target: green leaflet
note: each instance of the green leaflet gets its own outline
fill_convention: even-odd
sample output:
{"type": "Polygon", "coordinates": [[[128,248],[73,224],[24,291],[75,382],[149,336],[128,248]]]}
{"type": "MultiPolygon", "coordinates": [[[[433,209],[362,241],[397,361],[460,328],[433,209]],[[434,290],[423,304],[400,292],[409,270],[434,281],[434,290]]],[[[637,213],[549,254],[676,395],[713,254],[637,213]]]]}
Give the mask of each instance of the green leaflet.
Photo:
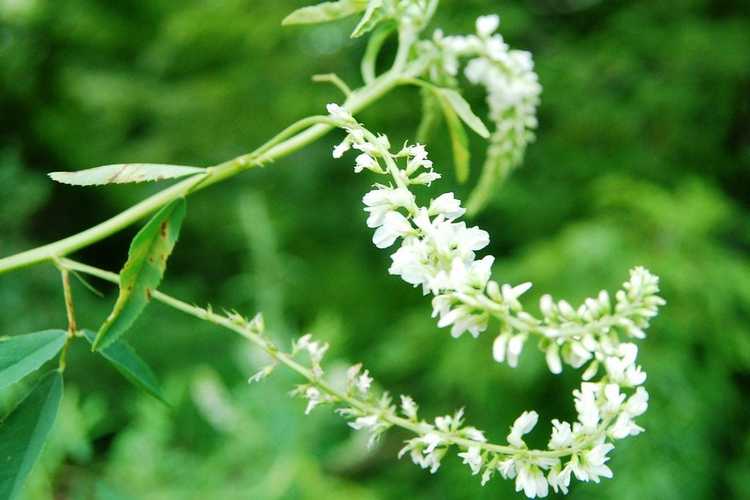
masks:
{"type": "Polygon", "coordinates": [[[489,138],[490,133],[480,118],[474,114],[468,102],[456,91],[452,89],[442,88],[435,88],[435,92],[438,93],[440,97],[444,98],[465,124],[469,126],[472,130],[485,139],[489,138]]]}
{"type": "Polygon", "coordinates": [[[100,185],[134,183],[172,179],[205,172],[205,169],[196,167],[158,164],[114,164],[83,170],[71,172],[54,172],[47,174],[55,181],[66,184],[80,186],[96,186],[100,185]]]}
{"type": "Polygon", "coordinates": [[[467,181],[469,176],[470,162],[470,153],[468,147],[468,138],[464,128],[458,116],[451,105],[448,99],[441,93],[436,93],[439,99],[450,135],[455,167],[456,176],[459,183],[463,183],[467,181]]]}
{"type": "Polygon", "coordinates": [[[354,30],[351,35],[352,38],[357,38],[371,31],[383,18],[382,0],[370,0],[363,16],[354,30]]]}
{"type": "Polygon", "coordinates": [[[93,345],[93,350],[103,349],[115,342],[120,336],[126,332],[142,312],[150,300],[152,291],[160,284],[166,266],[166,262],[178,238],[181,225],[185,214],[186,206],[185,200],[181,198],[162,208],[138,233],[131,242],[127,261],[120,273],[120,288],[118,298],[112,311],[100,329],[93,345]]]}
{"type": "MultiPolygon", "coordinates": [[[[488,138],[490,133],[480,118],[475,115],[467,101],[455,90],[434,85],[428,82],[417,79],[410,79],[409,82],[431,91],[440,104],[450,134],[457,179],[460,183],[465,183],[469,176],[470,162],[470,154],[468,146],[468,138],[462,122],[466,123],[471,129],[484,138],[488,138]]],[[[425,135],[428,131],[434,118],[427,114],[429,102],[423,94],[423,104],[425,108],[423,112],[423,121],[420,125],[419,135],[425,135]]]]}
{"type": "Polygon", "coordinates": [[[12,500],[20,494],[25,480],[41,452],[55,420],[59,408],[63,390],[63,380],[61,372],[55,371],[43,378],[24,400],[20,403],[0,425],[0,489],[0,499],[12,500]]]}
{"type": "MultiPolygon", "coordinates": [[[[157,379],[150,367],[140,358],[132,347],[125,340],[121,339],[112,343],[107,347],[101,348],[98,352],[106,359],[129,381],[162,402],[167,403],[163,396],[157,379]]],[[[96,334],[89,330],[84,330],[83,332],[86,339],[93,345],[96,334]]]]}
{"type": "Polygon", "coordinates": [[[327,22],[332,21],[350,16],[360,12],[367,8],[368,0],[340,0],[321,3],[316,5],[304,7],[296,10],[290,14],[282,21],[282,25],[311,24],[327,22]]]}
{"type": "Polygon", "coordinates": [[[418,143],[425,144],[429,143],[433,132],[440,120],[440,106],[439,101],[432,90],[426,87],[421,87],[420,91],[422,102],[421,110],[422,114],[416,135],[416,139],[418,143]]]}
{"type": "Polygon", "coordinates": [[[55,356],[65,344],[67,333],[62,330],[46,330],[29,334],[10,337],[0,340],[0,388],[10,385],[36,370],[46,362],[55,356]]]}

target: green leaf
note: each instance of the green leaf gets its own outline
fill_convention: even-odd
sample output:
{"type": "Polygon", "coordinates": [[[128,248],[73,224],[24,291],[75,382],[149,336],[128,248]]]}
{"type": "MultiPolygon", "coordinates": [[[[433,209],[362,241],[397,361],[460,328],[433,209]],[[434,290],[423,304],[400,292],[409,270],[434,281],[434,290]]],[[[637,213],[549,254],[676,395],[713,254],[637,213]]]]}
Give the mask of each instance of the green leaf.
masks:
{"type": "Polygon", "coordinates": [[[181,198],[162,208],[138,233],[131,242],[127,261],[120,273],[120,281],[119,294],[113,310],[100,329],[93,345],[94,350],[103,349],[115,342],[120,336],[126,332],[142,312],[150,300],[151,294],[159,285],[166,267],[166,262],[178,238],[181,225],[185,215],[186,205],[185,200],[181,198]]]}
{"type": "Polygon", "coordinates": [[[290,14],[282,21],[282,25],[311,24],[327,22],[332,21],[350,16],[360,12],[367,8],[368,0],[340,0],[336,1],[326,2],[316,5],[304,7],[296,10],[290,14]]]}
{"type": "Polygon", "coordinates": [[[46,330],[38,332],[0,339],[0,389],[17,381],[40,368],[44,363],[52,358],[61,350],[65,343],[67,334],[62,330],[46,330]]]}
{"type": "Polygon", "coordinates": [[[372,30],[383,18],[382,0],[370,0],[363,16],[354,30],[351,35],[352,38],[357,38],[372,30]]]}
{"type": "Polygon", "coordinates": [[[480,118],[474,114],[468,102],[456,91],[452,89],[442,88],[436,88],[436,92],[438,92],[446,99],[448,103],[466,125],[483,138],[489,138],[490,132],[480,118]]]}
{"type": "Polygon", "coordinates": [[[438,99],[432,90],[426,87],[421,87],[420,91],[422,102],[421,110],[422,114],[416,135],[416,139],[418,143],[425,144],[429,143],[433,132],[440,120],[440,104],[438,99]]]}
{"type": "Polygon", "coordinates": [[[438,92],[435,94],[438,96],[449,132],[451,140],[456,176],[459,183],[463,183],[467,181],[469,176],[470,162],[470,153],[468,147],[468,139],[464,128],[459,118],[447,98],[442,93],[438,92]]]}
{"type": "Polygon", "coordinates": [[[63,381],[61,372],[55,371],[44,378],[0,425],[0,499],[12,500],[20,494],[24,482],[41,452],[55,420],[59,408],[63,390],[63,381]]]}
{"type": "MultiPolygon", "coordinates": [[[[132,347],[125,340],[121,339],[97,351],[106,359],[129,381],[162,402],[167,403],[160,389],[158,380],[149,366],[140,358],[132,347]]],[[[93,345],[96,335],[95,333],[89,330],[84,330],[83,332],[86,339],[93,345]]]]}
{"type": "Polygon", "coordinates": [[[185,166],[154,164],[115,164],[71,172],[54,172],[47,174],[55,181],[66,184],[78,186],[94,186],[112,184],[139,183],[149,181],[158,181],[177,178],[205,172],[204,168],[185,166]]]}

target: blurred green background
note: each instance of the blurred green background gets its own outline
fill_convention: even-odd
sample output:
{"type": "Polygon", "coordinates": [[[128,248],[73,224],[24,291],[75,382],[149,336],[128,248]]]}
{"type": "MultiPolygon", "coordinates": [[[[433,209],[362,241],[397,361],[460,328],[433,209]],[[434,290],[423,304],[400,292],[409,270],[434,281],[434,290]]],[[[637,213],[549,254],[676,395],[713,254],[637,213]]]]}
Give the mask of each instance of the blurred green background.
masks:
{"type": "MultiPolygon", "coordinates": [[[[640,348],[652,404],[640,422],[648,432],[620,443],[610,461],[616,477],[601,484],[574,484],[570,499],[750,499],[750,219],[750,10],[745,0],[619,1],[575,0],[444,1],[435,23],[450,33],[470,32],[477,14],[500,13],[501,31],[512,46],[532,50],[543,87],[539,134],[524,163],[475,222],[490,232],[498,282],[534,282],[526,302],[531,310],[542,291],[577,301],[604,288],[614,290],[639,263],[661,276],[666,306],[640,348]]],[[[298,117],[318,113],[339,96],[332,87],[309,82],[312,74],[336,72],[352,85],[359,85],[358,66],[365,41],[348,39],[354,20],[305,28],[280,28],[281,18],[306,2],[293,0],[98,0],[0,0],[0,256],[69,235],[111,216],[160,188],[152,185],[85,189],[51,184],[44,173],[121,162],[158,162],[207,166],[246,152],[298,117]]],[[[514,498],[511,482],[496,479],[483,488],[454,455],[434,477],[395,455],[406,435],[393,430],[378,449],[366,452],[364,440],[324,407],[304,418],[304,403],[285,396],[298,379],[281,368],[262,384],[247,386],[246,379],[264,360],[239,339],[154,303],[131,331],[130,339],[157,372],[174,407],[170,409],[136,391],[80,342],[71,349],[64,405],[54,435],[29,483],[27,499],[443,499],[514,498]]],[[[536,408],[544,421],[570,417],[577,372],[553,378],[531,344],[517,369],[494,363],[489,356],[493,333],[454,340],[431,321],[429,300],[386,272],[389,257],[372,246],[360,200],[373,178],[352,175],[350,161],[333,161],[329,155],[338,133],[264,169],[252,171],[191,197],[187,220],[162,289],[188,301],[266,313],[268,328],[281,343],[309,330],[333,345],[329,358],[363,362],[386,389],[414,396],[431,417],[465,406],[468,420],[498,441],[521,410],[536,408]]],[[[65,325],[58,272],[49,264],[0,276],[0,333],[10,335],[65,325]]],[[[413,137],[419,115],[417,92],[403,88],[359,116],[371,128],[389,133],[394,144],[413,137]]],[[[429,146],[444,180],[432,186],[435,193],[451,190],[465,197],[481,163],[483,144],[473,136],[474,168],[469,186],[455,185],[444,129],[429,146]]],[[[124,261],[135,227],[76,255],[86,262],[117,271],[124,261]]],[[[101,299],[75,284],[79,323],[96,329],[112,305],[115,290],[97,282],[106,295],[101,299]]],[[[3,414],[24,389],[16,386],[0,396],[3,414]]],[[[486,111],[481,91],[467,92],[477,112],[486,111]]],[[[531,439],[542,445],[549,430],[545,422],[531,439]]]]}

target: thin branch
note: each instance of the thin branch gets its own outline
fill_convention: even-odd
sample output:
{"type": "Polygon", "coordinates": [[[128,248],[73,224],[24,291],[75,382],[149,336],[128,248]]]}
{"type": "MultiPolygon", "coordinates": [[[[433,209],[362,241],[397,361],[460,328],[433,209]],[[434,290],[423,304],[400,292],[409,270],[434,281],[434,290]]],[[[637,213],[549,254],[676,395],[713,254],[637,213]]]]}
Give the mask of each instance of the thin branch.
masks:
{"type": "Polygon", "coordinates": [[[70,285],[69,270],[58,264],[61,275],[66,312],[68,324],[67,337],[60,356],[59,363],[59,369],[61,372],[65,370],[66,364],[67,354],[71,343],[75,337],[78,330],[75,315],[75,311],[72,290],[70,285]]]}
{"type": "Polygon", "coordinates": [[[330,83],[337,87],[347,98],[352,94],[352,90],[339,76],[334,73],[330,73],[326,74],[317,74],[312,76],[312,81],[320,83],[330,83]]]}

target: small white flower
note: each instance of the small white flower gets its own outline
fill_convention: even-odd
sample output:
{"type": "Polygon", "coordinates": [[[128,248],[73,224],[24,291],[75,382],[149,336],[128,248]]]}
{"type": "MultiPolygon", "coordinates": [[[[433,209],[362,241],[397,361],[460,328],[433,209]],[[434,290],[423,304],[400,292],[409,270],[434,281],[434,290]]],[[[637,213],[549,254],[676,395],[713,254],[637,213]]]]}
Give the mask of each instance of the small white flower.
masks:
{"type": "Polygon", "coordinates": [[[374,428],[378,423],[379,419],[379,415],[370,415],[366,416],[358,417],[354,422],[350,422],[349,426],[355,430],[370,429],[374,428]]]}
{"type": "Polygon", "coordinates": [[[525,444],[522,438],[522,436],[530,432],[534,428],[538,421],[538,414],[534,411],[524,411],[514,422],[510,429],[510,432],[507,437],[508,443],[517,448],[525,448],[525,444]]]}
{"type": "Polygon", "coordinates": [[[638,387],[635,392],[628,400],[625,407],[625,411],[632,417],[636,417],[642,414],[647,410],[649,395],[647,391],[642,387],[638,387]]]}
{"type": "Polygon", "coordinates": [[[369,373],[366,369],[363,373],[356,378],[355,386],[359,391],[362,395],[366,395],[368,392],[370,387],[373,380],[369,375],[369,373]]]}
{"type": "Polygon", "coordinates": [[[428,213],[430,216],[443,215],[448,220],[452,221],[464,215],[465,211],[461,206],[460,201],[455,198],[454,193],[449,192],[442,194],[430,202],[428,213]]]}
{"type": "Polygon", "coordinates": [[[555,312],[555,308],[553,298],[548,294],[544,294],[540,299],[540,309],[542,313],[546,318],[550,318],[554,316],[555,312]]]}
{"type": "Polygon", "coordinates": [[[622,404],[626,398],[626,394],[621,394],[619,385],[613,383],[611,384],[607,384],[604,389],[604,394],[605,398],[601,410],[606,415],[611,415],[618,412],[622,404]]]}
{"type": "Polygon", "coordinates": [[[401,188],[391,188],[380,186],[365,194],[362,201],[366,206],[364,210],[370,214],[367,220],[368,227],[373,228],[377,228],[383,224],[386,214],[396,209],[403,208],[410,209],[414,204],[414,197],[412,193],[405,189],[401,188]]]}
{"type": "Polygon", "coordinates": [[[510,334],[506,332],[498,335],[493,343],[493,346],[492,350],[493,354],[493,358],[500,363],[504,362],[506,358],[507,348],[508,342],[510,338],[510,334]]]}
{"type": "Polygon", "coordinates": [[[332,155],[334,159],[340,159],[351,147],[351,143],[348,138],[334,147],[332,155]]]}
{"type": "Polygon", "coordinates": [[[310,413],[314,408],[322,402],[321,395],[320,391],[316,388],[312,387],[308,387],[305,391],[304,395],[308,400],[308,404],[305,410],[306,415],[310,413]]]}
{"type": "Polygon", "coordinates": [[[548,446],[552,450],[566,448],[572,445],[573,435],[570,424],[567,422],[552,419],[553,428],[550,440],[548,446]]]}
{"type": "Polygon", "coordinates": [[[644,431],[642,427],[638,426],[627,413],[620,413],[614,423],[609,429],[609,434],[616,439],[622,439],[629,436],[634,436],[644,431]]]}
{"type": "Polygon", "coordinates": [[[480,37],[488,37],[494,33],[498,29],[500,21],[499,16],[495,15],[487,15],[478,17],[476,21],[476,30],[480,37]]]}
{"type": "Polygon", "coordinates": [[[412,398],[408,396],[401,395],[401,406],[402,412],[408,419],[415,420],[417,416],[418,407],[412,398]]]}
{"type": "Polygon", "coordinates": [[[483,432],[473,427],[467,427],[463,429],[462,428],[462,432],[465,437],[473,441],[480,442],[487,442],[486,438],[483,432]]]}
{"type": "Polygon", "coordinates": [[[517,470],[517,475],[515,483],[515,488],[516,492],[523,491],[528,498],[545,497],[548,495],[548,483],[542,471],[535,465],[527,463],[516,464],[517,470]]]}
{"type": "Polygon", "coordinates": [[[429,171],[421,174],[412,179],[408,180],[410,184],[419,185],[423,185],[430,186],[432,182],[441,178],[440,174],[433,171],[429,171]]]}
{"type": "Polygon", "coordinates": [[[440,318],[438,322],[438,327],[441,328],[452,325],[451,330],[451,335],[455,338],[460,337],[463,333],[467,331],[474,337],[478,337],[480,333],[486,330],[490,316],[485,312],[475,315],[471,307],[464,305],[459,305],[451,310],[440,318]]]}
{"type": "Polygon", "coordinates": [[[402,237],[414,231],[409,221],[404,215],[399,212],[393,211],[388,211],[383,218],[383,224],[377,228],[373,236],[372,240],[376,247],[381,248],[386,248],[391,246],[395,242],[397,238],[402,237]]]}
{"type": "Polygon", "coordinates": [[[353,118],[351,114],[343,108],[337,104],[333,103],[329,103],[326,107],[329,114],[335,119],[347,122],[353,121],[353,118]]]}
{"type": "Polygon", "coordinates": [[[578,419],[585,433],[593,433],[596,429],[600,419],[600,414],[596,399],[600,388],[598,384],[583,382],[580,390],[573,391],[575,399],[575,407],[578,413],[578,419]]]}
{"type": "Polygon", "coordinates": [[[259,382],[264,379],[271,374],[276,365],[274,363],[263,368],[257,372],[249,378],[248,383],[259,382]]]}
{"type": "Polygon", "coordinates": [[[523,346],[526,339],[526,334],[517,334],[512,336],[508,342],[507,357],[508,365],[513,368],[517,367],[520,355],[523,349],[523,346]]]}
{"type": "Polygon", "coordinates": [[[550,485],[556,493],[559,491],[567,495],[571,476],[571,468],[567,466],[561,470],[559,464],[551,468],[548,474],[547,479],[550,485]]]}
{"type": "Polygon", "coordinates": [[[588,481],[599,482],[600,477],[609,478],[613,476],[611,469],[604,464],[610,459],[606,455],[615,447],[609,443],[603,443],[596,446],[592,449],[582,454],[580,460],[574,460],[579,463],[575,464],[573,459],[578,457],[574,455],[571,461],[572,465],[573,473],[580,481],[588,481]]]}
{"type": "Polygon", "coordinates": [[[439,434],[434,432],[430,432],[422,436],[420,440],[426,445],[425,450],[424,448],[425,453],[430,453],[438,447],[443,441],[439,434]]]}
{"type": "Polygon", "coordinates": [[[375,170],[379,169],[377,161],[369,155],[365,153],[362,153],[356,157],[354,169],[355,173],[359,173],[366,169],[371,170],[375,170]]]}
{"type": "Polygon", "coordinates": [[[465,452],[458,453],[458,456],[463,459],[463,464],[468,464],[474,476],[479,473],[483,465],[484,461],[480,452],[480,447],[471,447],[465,452]]]}
{"type": "Polygon", "coordinates": [[[559,353],[559,349],[558,345],[553,341],[547,348],[545,352],[545,358],[548,366],[550,370],[553,374],[558,374],[562,372],[562,366],[561,359],[559,353]]]}

